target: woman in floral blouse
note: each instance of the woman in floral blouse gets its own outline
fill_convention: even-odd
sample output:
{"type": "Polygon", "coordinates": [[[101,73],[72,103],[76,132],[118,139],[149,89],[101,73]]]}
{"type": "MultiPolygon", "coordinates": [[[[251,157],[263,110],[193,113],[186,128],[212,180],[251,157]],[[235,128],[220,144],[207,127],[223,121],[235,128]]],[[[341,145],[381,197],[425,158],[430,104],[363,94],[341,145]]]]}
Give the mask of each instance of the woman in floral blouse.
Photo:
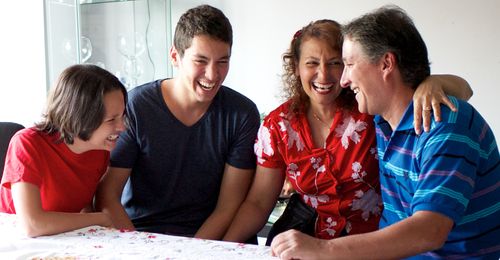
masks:
{"type": "MultiPolygon", "coordinates": [[[[315,237],[329,239],[344,235],[363,233],[376,230],[383,207],[380,192],[375,135],[372,116],[358,112],[354,94],[348,89],[342,89],[339,84],[343,69],[340,33],[340,24],[331,20],[319,20],[306,26],[294,35],[289,51],[283,55],[285,92],[288,100],[273,111],[265,118],[260,128],[254,149],[258,160],[257,172],[250,191],[223,239],[231,241],[244,241],[259,231],[264,225],[279,196],[286,175],[303,201],[316,210],[315,237]]],[[[432,99],[448,104],[441,88],[462,88],[468,91],[468,84],[460,78],[447,75],[431,77],[423,83],[426,87],[419,88],[420,92],[414,95],[428,105],[432,99]]],[[[424,111],[424,116],[430,117],[430,113],[424,111]]]]}

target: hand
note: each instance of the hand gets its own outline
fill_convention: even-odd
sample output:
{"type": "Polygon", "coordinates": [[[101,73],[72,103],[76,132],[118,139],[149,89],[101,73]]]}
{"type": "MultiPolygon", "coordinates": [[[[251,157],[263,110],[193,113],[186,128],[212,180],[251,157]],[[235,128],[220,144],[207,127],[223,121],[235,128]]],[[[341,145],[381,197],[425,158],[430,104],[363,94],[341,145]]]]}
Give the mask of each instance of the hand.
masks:
{"type": "Polygon", "coordinates": [[[271,247],[273,256],[277,256],[281,259],[331,259],[332,255],[327,251],[328,247],[328,240],[324,240],[312,237],[301,232],[296,230],[289,230],[278,235],[272,240],[271,247]]]}
{"type": "Polygon", "coordinates": [[[115,225],[113,223],[111,218],[109,214],[105,212],[100,212],[97,214],[101,214],[103,219],[101,224],[99,225],[105,227],[115,228],[115,225]]]}
{"type": "Polygon", "coordinates": [[[292,185],[288,179],[287,177],[284,182],[282,190],[279,197],[282,198],[289,198],[295,191],[292,185]]]}
{"type": "Polygon", "coordinates": [[[414,125],[416,133],[420,135],[422,131],[421,127],[423,122],[425,132],[429,132],[431,123],[431,114],[433,111],[435,121],[441,121],[440,103],[447,105],[452,111],[456,111],[456,108],[448,98],[443,89],[443,84],[440,80],[440,78],[431,75],[424,80],[418,87],[413,95],[414,109],[414,125]]]}

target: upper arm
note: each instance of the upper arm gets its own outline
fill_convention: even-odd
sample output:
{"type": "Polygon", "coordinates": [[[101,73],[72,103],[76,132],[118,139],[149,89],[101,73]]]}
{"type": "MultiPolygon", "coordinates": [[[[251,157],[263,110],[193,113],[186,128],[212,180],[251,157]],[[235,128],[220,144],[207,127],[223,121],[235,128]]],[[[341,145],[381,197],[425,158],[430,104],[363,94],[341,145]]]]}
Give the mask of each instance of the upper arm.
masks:
{"type": "Polygon", "coordinates": [[[239,205],[244,199],[246,195],[251,183],[254,176],[255,170],[253,169],[242,169],[226,164],[225,167],[218,200],[217,206],[232,205],[236,203],[239,205]]]}
{"type": "Polygon", "coordinates": [[[269,209],[273,208],[275,204],[283,186],[285,178],[284,169],[280,168],[269,168],[258,165],[257,167],[256,174],[249,192],[247,196],[247,202],[254,204],[261,208],[265,209],[269,209]]]}
{"type": "Polygon", "coordinates": [[[36,185],[30,183],[24,182],[17,182],[11,184],[11,189],[12,197],[17,215],[20,217],[23,222],[28,221],[34,218],[36,214],[38,214],[43,211],[41,199],[40,190],[36,185]]]}

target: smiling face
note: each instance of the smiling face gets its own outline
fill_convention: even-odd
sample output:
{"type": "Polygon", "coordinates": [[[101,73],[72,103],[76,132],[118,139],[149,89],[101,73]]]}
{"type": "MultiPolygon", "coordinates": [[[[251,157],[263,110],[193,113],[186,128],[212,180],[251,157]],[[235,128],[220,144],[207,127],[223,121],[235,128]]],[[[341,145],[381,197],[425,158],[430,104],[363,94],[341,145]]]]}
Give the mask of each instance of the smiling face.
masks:
{"type": "Polygon", "coordinates": [[[373,115],[382,113],[382,108],[384,107],[385,95],[383,89],[379,87],[382,82],[382,71],[378,63],[371,63],[363,53],[361,45],[357,42],[352,40],[347,37],[343,43],[343,50],[344,70],[342,75],[341,84],[345,88],[350,87],[353,91],[355,93],[359,111],[363,113],[367,113],[373,115]]]}
{"type": "Polygon", "coordinates": [[[335,102],[341,91],[340,82],[343,66],[340,52],[332,49],[331,45],[320,39],[316,38],[311,38],[302,42],[300,60],[299,58],[296,75],[299,75],[303,89],[308,96],[312,105],[316,104],[329,105],[335,102]]]}
{"type": "Polygon", "coordinates": [[[111,151],[116,145],[117,140],[120,133],[125,130],[124,119],[124,115],[125,107],[123,93],[119,90],[114,90],[105,94],[103,100],[105,109],[104,120],[100,125],[91,135],[90,140],[82,142],[86,145],[86,150],[104,150],[111,151]]]}
{"type": "Polygon", "coordinates": [[[185,88],[188,97],[191,101],[204,103],[212,101],[228,73],[231,48],[229,44],[206,35],[198,35],[193,38],[190,47],[185,50],[183,58],[173,47],[171,52],[171,56],[173,63],[179,70],[179,76],[181,83],[185,88]]]}

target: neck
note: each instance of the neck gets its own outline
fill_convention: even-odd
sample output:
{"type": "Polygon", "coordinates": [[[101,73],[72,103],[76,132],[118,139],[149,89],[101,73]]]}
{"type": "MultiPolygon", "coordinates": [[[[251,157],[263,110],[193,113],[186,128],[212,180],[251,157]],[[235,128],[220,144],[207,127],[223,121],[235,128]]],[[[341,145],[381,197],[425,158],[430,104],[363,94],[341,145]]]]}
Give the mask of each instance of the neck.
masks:
{"type": "Polygon", "coordinates": [[[335,104],[331,104],[326,106],[324,105],[316,104],[312,104],[312,102],[308,110],[308,115],[311,120],[315,120],[320,122],[323,125],[329,128],[332,125],[336,110],[336,108],[335,104]]]}
{"type": "Polygon", "coordinates": [[[388,100],[386,104],[388,104],[380,115],[388,122],[393,130],[396,129],[402,118],[408,106],[412,102],[414,90],[408,86],[404,86],[394,90],[396,91],[388,100]]]}
{"type": "Polygon", "coordinates": [[[67,144],[65,143],[72,152],[76,154],[80,154],[88,151],[91,150],[87,148],[86,142],[76,137],[74,140],[73,144],[67,144]]]}
{"type": "Polygon", "coordinates": [[[181,84],[183,83],[179,80],[167,80],[162,82],[162,93],[164,101],[166,105],[172,114],[180,121],[187,126],[190,126],[197,122],[205,113],[208,109],[211,103],[212,102],[199,102],[191,96],[181,84]]]}
{"type": "Polygon", "coordinates": [[[188,91],[186,87],[182,85],[183,83],[181,79],[177,78],[169,82],[164,84],[172,84],[171,88],[166,88],[168,95],[170,101],[178,108],[184,111],[190,111],[196,113],[196,111],[205,111],[210,106],[211,102],[200,102],[194,97],[192,93],[188,91]]]}

